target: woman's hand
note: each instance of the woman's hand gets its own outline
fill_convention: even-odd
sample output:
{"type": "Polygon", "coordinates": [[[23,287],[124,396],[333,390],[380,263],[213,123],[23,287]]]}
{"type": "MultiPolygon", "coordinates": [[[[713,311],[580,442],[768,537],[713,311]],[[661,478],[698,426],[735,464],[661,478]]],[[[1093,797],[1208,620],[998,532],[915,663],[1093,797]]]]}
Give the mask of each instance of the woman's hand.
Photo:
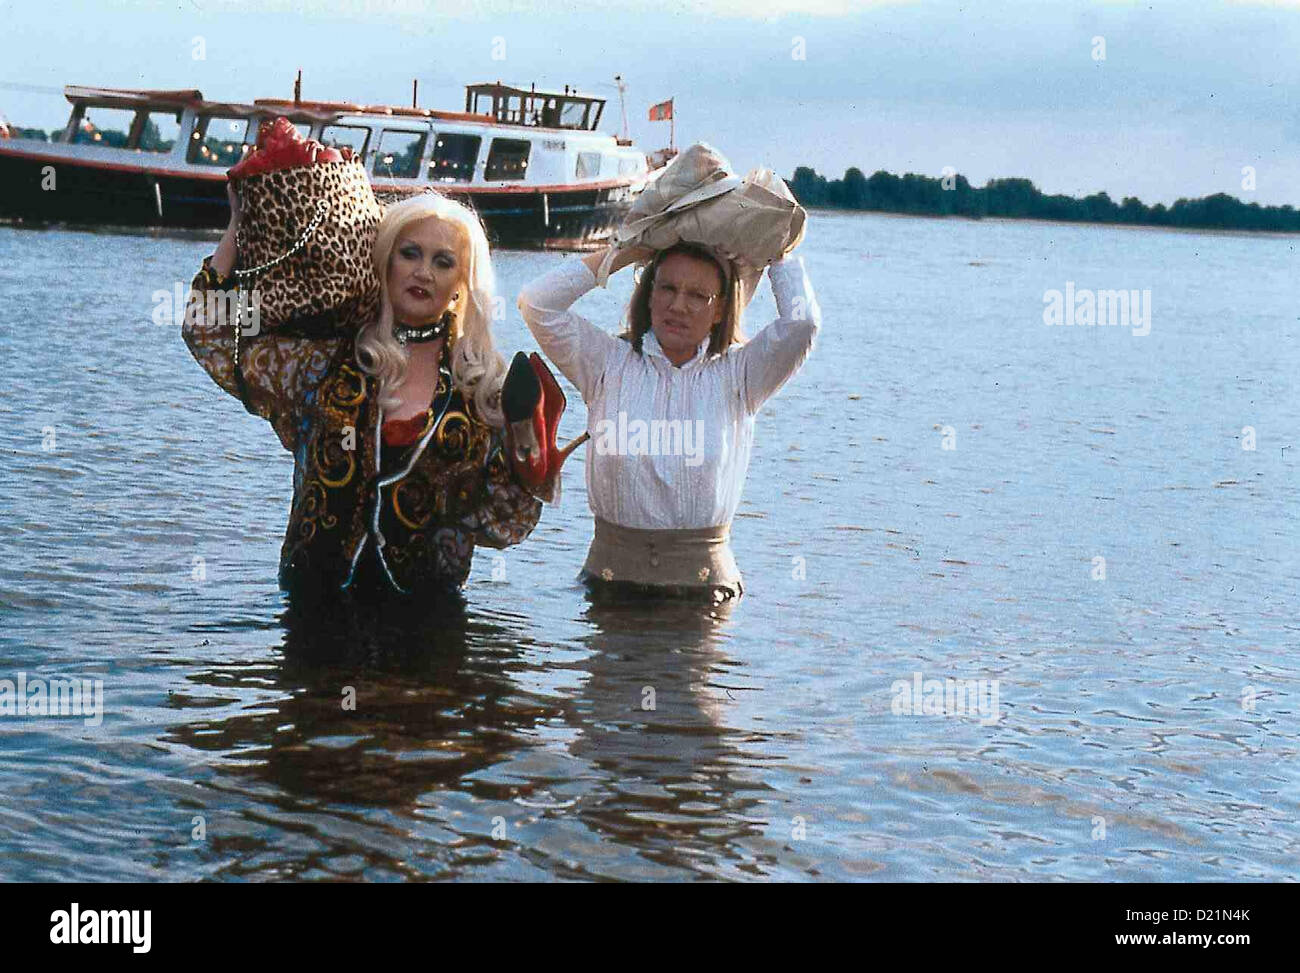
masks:
{"type": "MultiPolygon", "coordinates": [[[[637,246],[619,254],[610,266],[610,274],[614,273],[631,263],[642,260],[650,260],[657,252],[651,248],[643,246],[637,246]]],[[[608,246],[604,249],[586,255],[582,259],[593,275],[597,274],[601,265],[613,246],[608,246]]]]}
{"type": "Polygon", "coordinates": [[[212,263],[213,269],[222,276],[228,276],[233,269],[237,258],[237,233],[242,216],[238,196],[230,182],[227,183],[227,196],[231,210],[231,219],[213,256],[212,263]]]}
{"type": "Polygon", "coordinates": [[[234,189],[233,183],[227,182],[227,196],[231,213],[230,224],[231,227],[238,227],[242,216],[239,199],[238,195],[234,189]]]}
{"type": "Polygon", "coordinates": [[[630,264],[652,260],[657,251],[645,245],[639,245],[622,252],[615,259],[611,266],[611,272],[615,272],[630,264]]]}

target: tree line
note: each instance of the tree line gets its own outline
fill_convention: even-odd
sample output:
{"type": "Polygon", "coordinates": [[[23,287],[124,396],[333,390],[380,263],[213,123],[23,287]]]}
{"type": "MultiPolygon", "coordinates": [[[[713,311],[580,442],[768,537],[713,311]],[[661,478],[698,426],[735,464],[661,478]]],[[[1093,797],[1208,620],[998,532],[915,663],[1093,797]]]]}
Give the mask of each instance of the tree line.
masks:
{"type": "Polygon", "coordinates": [[[972,186],[964,176],[931,177],[910,173],[900,176],[880,170],[867,177],[856,167],[849,168],[842,179],[828,180],[812,168],[800,166],[788,183],[801,205],[921,215],[963,216],[971,218],[997,217],[1196,228],[1300,232],[1300,212],[1291,206],[1261,206],[1221,193],[1195,199],[1180,198],[1170,207],[1158,203],[1150,207],[1130,195],[1117,204],[1105,191],[1081,198],[1044,194],[1031,180],[1022,178],[991,179],[982,187],[972,186]]]}

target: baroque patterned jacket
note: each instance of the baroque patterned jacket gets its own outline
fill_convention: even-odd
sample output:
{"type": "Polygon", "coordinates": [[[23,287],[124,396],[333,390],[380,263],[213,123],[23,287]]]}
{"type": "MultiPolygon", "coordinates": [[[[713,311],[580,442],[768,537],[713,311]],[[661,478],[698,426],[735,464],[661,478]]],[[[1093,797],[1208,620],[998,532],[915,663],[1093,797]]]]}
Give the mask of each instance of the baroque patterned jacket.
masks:
{"type": "Polygon", "coordinates": [[[182,335],[192,354],[221,388],[242,400],[247,410],[268,420],[295,462],[293,500],[280,560],[280,585],[291,593],[316,596],[377,586],[406,594],[448,590],[465,584],[476,543],[499,549],[522,542],[540,519],[541,506],[511,472],[502,432],[484,423],[452,383],[448,344],[444,345],[439,381],[424,429],[410,446],[388,446],[384,441],[377,380],[361,371],[355,360],[355,329],[328,331],[328,337],[302,337],[274,331],[236,338],[234,324],[211,312],[210,295],[224,298],[235,291],[234,278],[219,278],[207,257],[194,279],[182,335]]]}

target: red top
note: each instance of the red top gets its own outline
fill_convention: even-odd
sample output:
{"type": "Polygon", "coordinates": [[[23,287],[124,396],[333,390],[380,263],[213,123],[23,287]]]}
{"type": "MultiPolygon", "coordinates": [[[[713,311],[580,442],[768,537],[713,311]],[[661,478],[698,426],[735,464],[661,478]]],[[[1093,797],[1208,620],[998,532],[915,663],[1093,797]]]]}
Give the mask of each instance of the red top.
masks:
{"type": "Polygon", "coordinates": [[[429,419],[430,410],[426,410],[406,419],[394,419],[385,421],[382,426],[382,436],[385,445],[398,447],[411,445],[417,441],[425,430],[429,419]]]}

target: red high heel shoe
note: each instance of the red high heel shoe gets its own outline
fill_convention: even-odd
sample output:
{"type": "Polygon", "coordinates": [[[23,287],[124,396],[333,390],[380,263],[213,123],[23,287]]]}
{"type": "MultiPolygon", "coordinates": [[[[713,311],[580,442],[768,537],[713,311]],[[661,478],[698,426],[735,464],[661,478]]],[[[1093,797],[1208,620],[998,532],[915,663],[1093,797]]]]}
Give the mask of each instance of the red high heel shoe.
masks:
{"type": "Polygon", "coordinates": [[[562,449],[558,448],[557,439],[559,421],[567,405],[566,397],[550,369],[536,352],[529,355],[519,352],[514,358],[502,388],[502,405],[507,421],[507,438],[512,464],[516,473],[529,489],[541,495],[550,503],[558,500],[559,472],[564,462],[575,449],[590,437],[586,432],[562,449]]]}

